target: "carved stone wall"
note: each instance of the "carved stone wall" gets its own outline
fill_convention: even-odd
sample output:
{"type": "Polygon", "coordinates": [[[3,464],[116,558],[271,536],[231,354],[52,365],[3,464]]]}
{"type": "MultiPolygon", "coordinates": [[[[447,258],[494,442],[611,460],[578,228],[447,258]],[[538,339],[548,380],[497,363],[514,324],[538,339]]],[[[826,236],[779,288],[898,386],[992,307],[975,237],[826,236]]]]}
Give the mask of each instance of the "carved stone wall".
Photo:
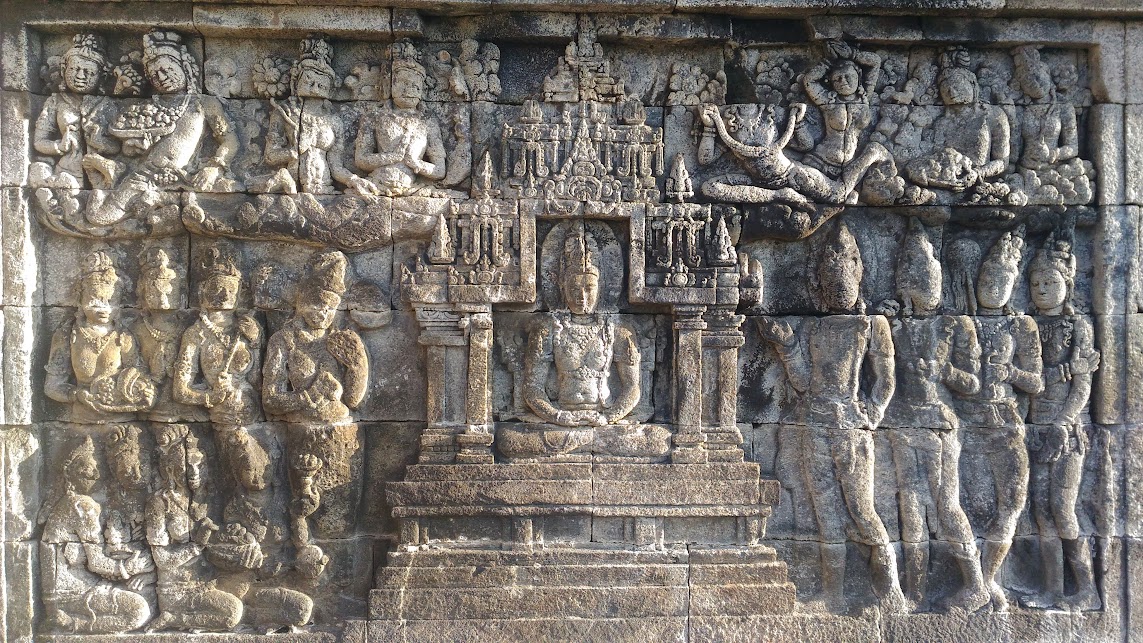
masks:
{"type": "Polygon", "coordinates": [[[205,633],[237,640],[1135,641],[1143,568],[1139,506],[1143,363],[1139,254],[1143,9],[1045,0],[819,3],[632,2],[622,6],[441,3],[405,7],[111,2],[0,3],[0,327],[3,385],[0,389],[0,570],[4,640],[178,640],[205,633]]]}

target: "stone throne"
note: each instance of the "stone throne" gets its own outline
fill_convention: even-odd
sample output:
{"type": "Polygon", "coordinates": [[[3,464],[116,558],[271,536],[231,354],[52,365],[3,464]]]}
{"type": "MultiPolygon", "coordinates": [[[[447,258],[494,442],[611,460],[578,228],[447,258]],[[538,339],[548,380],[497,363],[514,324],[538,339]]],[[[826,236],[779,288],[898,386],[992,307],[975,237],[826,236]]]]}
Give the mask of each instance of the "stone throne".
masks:
{"type": "MultiPolygon", "coordinates": [[[[400,541],[379,573],[370,600],[371,635],[384,640],[426,636],[437,641],[522,638],[684,640],[692,627],[734,617],[789,613],[796,593],[773,549],[760,544],[771,509],[778,499],[778,482],[761,479],[758,464],[744,462],[736,419],[738,351],[743,342],[738,301],[758,298],[757,265],[740,264],[724,217],[707,205],[685,203],[692,193],[685,163],[678,158],[667,175],[661,161],[649,163],[645,176],[624,175],[584,127],[564,146],[545,146],[524,165],[512,163],[514,126],[505,127],[505,167],[555,167],[543,182],[531,176],[510,177],[504,194],[495,188],[491,158],[485,156],[473,178],[473,205],[454,209],[433,238],[427,257],[404,275],[404,294],[417,311],[428,358],[428,419],[418,463],[409,467],[402,481],[386,485],[386,497],[400,526],[400,541]],[[626,276],[628,302],[652,312],[670,311],[669,423],[650,423],[635,409],[652,394],[638,373],[645,355],[621,315],[603,312],[626,276]],[[522,367],[524,411],[494,420],[492,400],[495,304],[535,304],[540,291],[551,311],[529,330],[522,367]],[[625,253],[611,229],[625,229],[631,244],[625,253]],[[658,202],[655,184],[665,186],[669,203],[658,202]]],[[[558,91],[559,82],[582,70],[580,81],[613,88],[597,44],[573,43],[544,89],[566,120],[572,112],[619,128],[639,121],[639,109],[622,97],[558,91]]],[[[558,110],[532,102],[521,117],[534,125],[558,110]]],[[[654,149],[662,130],[648,126],[638,138],[654,149]]]]}

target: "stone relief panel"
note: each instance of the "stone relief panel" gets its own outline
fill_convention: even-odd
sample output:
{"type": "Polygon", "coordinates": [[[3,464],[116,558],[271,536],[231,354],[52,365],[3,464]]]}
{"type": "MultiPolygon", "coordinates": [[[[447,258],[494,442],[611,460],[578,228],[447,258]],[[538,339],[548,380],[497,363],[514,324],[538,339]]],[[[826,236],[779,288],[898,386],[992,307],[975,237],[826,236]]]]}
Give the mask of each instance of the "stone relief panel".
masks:
{"type": "Polygon", "coordinates": [[[1093,129],[1095,66],[1090,48],[1065,45],[802,38],[737,40],[701,23],[551,17],[554,33],[534,41],[436,17],[416,33],[254,39],[163,27],[136,34],[99,29],[44,32],[27,58],[42,65],[36,113],[27,114],[24,197],[40,254],[33,440],[5,447],[16,468],[37,448],[46,485],[23,501],[35,504],[36,632],[47,635],[161,632],[326,633],[363,619],[377,641],[454,621],[649,619],[669,629],[690,618],[807,616],[831,624],[869,617],[946,619],[1071,618],[1097,629],[1116,616],[1122,580],[1108,571],[1118,531],[1123,436],[1093,419],[1091,404],[1110,354],[1095,294],[1103,222],[1093,129]]]}

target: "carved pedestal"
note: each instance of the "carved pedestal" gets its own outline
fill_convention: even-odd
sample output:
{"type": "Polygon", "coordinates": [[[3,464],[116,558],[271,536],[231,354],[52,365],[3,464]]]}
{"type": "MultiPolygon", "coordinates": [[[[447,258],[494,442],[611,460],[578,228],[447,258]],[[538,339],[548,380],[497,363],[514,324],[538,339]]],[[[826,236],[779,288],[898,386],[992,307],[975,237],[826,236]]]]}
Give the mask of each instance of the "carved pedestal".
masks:
{"type": "Polygon", "coordinates": [[[409,468],[404,481],[387,485],[387,497],[401,526],[401,545],[381,571],[369,602],[372,635],[417,637],[430,632],[440,640],[471,640],[493,631],[501,638],[546,637],[603,639],[604,632],[630,638],[636,632],[654,632],[656,640],[685,639],[688,618],[693,615],[755,615],[788,613],[794,608],[795,590],[773,549],[759,544],[779,488],[775,481],[760,480],[758,466],[750,463],[669,464],[574,464],[416,465],[409,468]]]}

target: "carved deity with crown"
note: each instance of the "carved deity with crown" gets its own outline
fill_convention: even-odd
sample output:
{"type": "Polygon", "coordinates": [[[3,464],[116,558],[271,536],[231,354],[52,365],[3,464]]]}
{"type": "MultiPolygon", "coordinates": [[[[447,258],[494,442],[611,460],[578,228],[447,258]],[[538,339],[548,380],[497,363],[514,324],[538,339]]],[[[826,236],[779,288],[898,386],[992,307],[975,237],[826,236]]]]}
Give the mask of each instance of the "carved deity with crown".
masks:
{"type": "Polygon", "coordinates": [[[598,241],[582,223],[574,222],[567,227],[559,262],[559,287],[564,309],[551,312],[530,332],[524,359],[524,398],[529,411],[522,426],[503,427],[498,434],[498,447],[503,455],[514,460],[558,459],[565,460],[589,460],[593,457],[656,460],[667,455],[669,433],[663,426],[639,424],[628,419],[643,395],[640,382],[640,363],[642,358],[634,331],[616,315],[598,311],[601,276],[598,241]]]}

